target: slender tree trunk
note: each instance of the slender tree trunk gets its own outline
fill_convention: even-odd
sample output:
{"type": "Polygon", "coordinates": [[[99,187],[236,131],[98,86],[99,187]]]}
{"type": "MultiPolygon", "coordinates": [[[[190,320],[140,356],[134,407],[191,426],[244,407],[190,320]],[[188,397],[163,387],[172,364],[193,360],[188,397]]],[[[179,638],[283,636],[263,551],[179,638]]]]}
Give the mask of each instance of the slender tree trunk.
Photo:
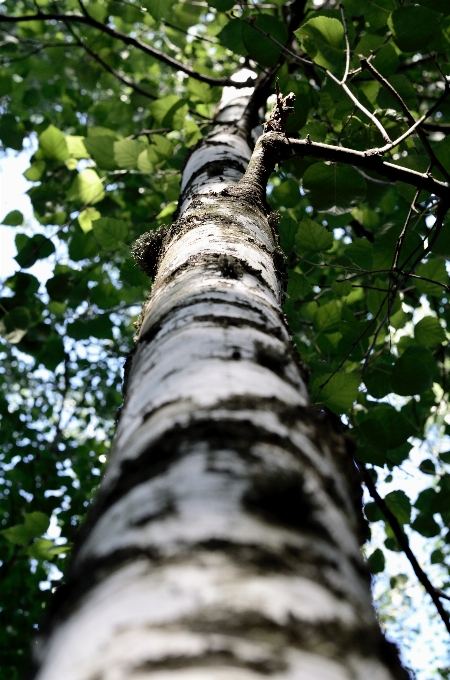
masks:
{"type": "Polygon", "coordinates": [[[237,187],[252,154],[246,134],[230,120],[244,120],[244,101],[237,100],[222,109],[213,132],[191,155],[184,170],[178,220],[166,231],[140,240],[137,253],[149,272],[156,271],[152,293],[144,308],[136,350],[127,368],[125,401],[109,466],[72,564],[69,583],[57,598],[47,631],[38,639],[35,652],[38,680],[251,680],[268,676],[288,680],[388,680],[406,678],[393,647],[381,635],[371,604],[370,578],[359,550],[364,528],[358,479],[343,437],[335,431],[326,416],[310,406],[300,364],[282,313],[283,259],[278,246],[275,220],[266,207],[254,168],[237,187]]]}

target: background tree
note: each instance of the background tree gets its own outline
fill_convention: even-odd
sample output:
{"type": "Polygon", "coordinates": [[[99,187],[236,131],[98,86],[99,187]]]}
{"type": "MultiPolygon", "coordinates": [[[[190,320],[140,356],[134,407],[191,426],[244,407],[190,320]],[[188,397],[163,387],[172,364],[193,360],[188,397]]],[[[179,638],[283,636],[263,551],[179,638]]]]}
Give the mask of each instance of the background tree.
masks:
{"type": "MultiPolygon", "coordinates": [[[[114,412],[120,404],[120,367],[131,346],[131,326],[137,307],[149,292],[149,280],[135,268],[129,249],[137,236],[168,222],[176,209],[182,165],[189,150],[211,130],[213,111],[231,75],[245,64],[261,74],[257,84],[264,104],[277,76],[282,93],[295,92],[295,110],[286,123],[291,145],[274,160],[285,161],[269,181],[268,201],[281,215],[279,230],[289,275],[285,311],[303,360],[309,365],[311,393],[316,404],[340,416],[352,430],[360,472],[375,502],[365,506],[369,521],[386,521],[386,550],[408,550],[415,571],[449,627],[440,589],[447,584],[448,453],[434,449],[420,464],[430,483],[418,496],[406,486],[379,498],[374,483],[408,464],[412,439],[447,434],[447,348],[448,282],[445,260],[450,250],[450,232],[447,220],[449,170],[447,82],[450,8],[433,0],[411,3],[392,0],[314,4],[206,2],[13,2],[5,1],[0,19],[3,38],[0,138],[5,147],[20,150],[26,137],[37,147],[25,177],[34,183],[29,193],[40,228],[20,230],[16,238],[19,271],[5,282],[1,302],[3,347],[3,514],[2,564],[4,596],[1,647],[9,677],[20,677],[27,644],[49,594],[37,586],[65,565],[65,556],[93,495],[111,442],[114,412]],[[410,553],[403,529],[405,525],[431,541],[431,564],[441,565],[433,586],[410,553]],[[47,260],[53,271],[45,286],[29,271],[38,260],[47,260]],[[44,536],[51,516],[56,517],[63,537],[56,541],[44,536]]],[[[383,547],[368,556],[373,572],[384,570],[383,547]]],[[[4,223],[21,228],[23,216],[17,210],[4,217],[4,223]]]]}

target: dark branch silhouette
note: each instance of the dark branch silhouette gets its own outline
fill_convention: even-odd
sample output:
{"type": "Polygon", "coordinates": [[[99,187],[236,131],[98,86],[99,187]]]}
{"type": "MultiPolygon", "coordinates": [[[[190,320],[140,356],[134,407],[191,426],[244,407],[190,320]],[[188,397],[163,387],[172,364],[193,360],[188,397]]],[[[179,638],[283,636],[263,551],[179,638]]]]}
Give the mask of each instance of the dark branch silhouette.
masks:
{"type": "Polygon", "coordinates": [[[369,472],[362,463],[358,463],[358,467],[360,471],[362,478],[371,496],[387,520],[398,542],[408,559],[418,579],[431,598],[448,632],[450,633],[450,622],[449,615],[444,608],[440,600],[443,595],[447,600],[449,597],[433,586],[425,573],[419,564],[409,545],[409,541],[394,513],[390,509],[386,503],[380,496],[377,491],[375,484],[369,472]]]}
{"type": "Polygon", "coordinates": [[[110,36],[136,48],[170,67],[182,72],[195,79],[213,86],[222,86],[232,85],[236,87],[241,88],[250,86],[254,83],[254,79],[248,79],[248,81],[236,83],[229,78],[216,78],[203,74],[199,73],[185,64],[176,60],[157,49],[150,46],[138,39],[116,30],[107,25],[100,22],[95,19],[87,13],[81,14],[63,14],[38,12],[38,13],[31,15],[12,16],[0,15],[0,23],[19,23],[31,21],[56,21],[66,23],[76,23],[90,26],[110,36]]]}

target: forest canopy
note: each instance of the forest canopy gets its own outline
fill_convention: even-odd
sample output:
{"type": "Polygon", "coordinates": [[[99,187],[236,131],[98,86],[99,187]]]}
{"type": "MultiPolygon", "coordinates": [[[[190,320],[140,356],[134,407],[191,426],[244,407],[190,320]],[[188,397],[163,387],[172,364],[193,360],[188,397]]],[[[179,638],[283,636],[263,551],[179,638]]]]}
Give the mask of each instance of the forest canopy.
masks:
{"type": "MultiPolygon", "coordinates": [[[[389,554],[405,551],[420,582],[439,610],[442,630],[450,630],[445,591],[449,585],[450,462],[449,361],[450,283],[446,263],[450,253],[450,2],[446,0],[379,0],[236,2],[232,0],[3,0],[0,4],[0,142],[5,153],[28,151],[31,165],[24,173],[35,218],[27,221],[18,208],[0,217],[3,224],[15,230],[17,272],[2,282],[0,306],[1,359],[0,558],[1,589],[0,644],[2,663],[10,678],[22,678],[31,639],[51,594],[62,578],[73,540],[95,493],[110,448],[121,392],[123,361],[133,345],[133,324],[151,288],[151,279],[138,269],[130,251],[138,236],[170,223],[177,209],[181,173],[187,154],[210,131],[223,87],[243,88],[264,85],[263,114],[267,121],[278,91],[295,95],[294,111],[287,121],[286,135],[292,139],[293,157],[278,165],[268,184],[268,202],[279,215],[279,233],[286,266],[286,298],[284,308],[295,343],[308,369],[312,401],[341,421],[354,443],[354,456],[370,497],[364,511],[382,540],[366,549],[372,574],[382,574],[389,554]],[[408,539],[417,535],[426,547],[419,565],[409,547],[408,539]],[[397,483],[413,471],[418,484],[397,483]]],[[[390,574],[390,591],[405,592],[405,574],[390,574]]],[[[450,666],[439,671],[441,677],[450,677],[450,666]]]]}

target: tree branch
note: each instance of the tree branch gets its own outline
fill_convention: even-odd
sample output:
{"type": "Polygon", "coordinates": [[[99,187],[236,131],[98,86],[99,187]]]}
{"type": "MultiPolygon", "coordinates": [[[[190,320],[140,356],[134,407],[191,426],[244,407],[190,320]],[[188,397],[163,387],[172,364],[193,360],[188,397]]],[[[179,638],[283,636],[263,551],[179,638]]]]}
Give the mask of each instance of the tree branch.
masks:
{"type": "MultiPolygon", "coordinates": [[[[143,89],[127,77],[121,74],[115,69],[109,65],[93,50],[73,32],[74,37],[77,41],[77,45],[83,48],[87,54],[88,54],[104,68],[108,72],[121,82],[128,86],[135,92],[152,100],[158,100],[157,96],[143,89]]],[[[67,26],[68,30],[72,32],[70,26],[67,26]]]]}
{"type": "Polygon", "coordinates": [[[32,21],[52,21],[78,23],[88,25],[110,36],[136,48],[163,63],[178,71],[182,72],[195,79],[213,86],[225,86],[232,85],[239,88],[252,86],[254,83],[254,79],[250,79],[244,82],[235,83],[229,78],[216,78],[203,74],[198,73],[193,69],[160,51],[133,37],[116,30],[107,25],[96,20],[86,12],[84,15],[76,14],[65,14],[45,13],[39,12],[32,15],[8,16],[0,14],[0,23],[18,23],[32,21]]]}
{"type": "Polygon", "coordinates": [[[450,633],[450,622],[449,617],[440,600],[440,591],[434,588],[426,574],[420,566],[415,556],[410,548],[408,539],[396,517],[385,502],[378,493],[374,482],[369,472],[363,464],[359,462],[357,464],[365,484],[371,496],[389,523],[398,542],[408,559],[419,581],[430,596],[448,632],[450,633]]]}
{"type": "MultiPolygon", "coordinates": [[[[367,69],[380,84],[396,99],[404,113],[409,125],[414,126],[416,122],[408,107],[400,95],[387,79],[383,77],[381,73],[373,66],[370,59],[360,58],[360,62],[363,69],[367,69]]],[[[427,136],[423,129],[419,126],[417,128],[417,134],[428,154],[428,155],[434,166],[438,168],[447,181],[450,181],[450,175],[436,156],[427,138],[427,136]]]]}
{"type": "MultiPolygon", "coordinates": [[[[284,147],[280,154],[281,158],[276,162],[281,162],[293,157],[307,157],[316,158],[326,161],[339,162],[352,165],[362,169],[374,172],[385,177],[394,182],[399,181],[409,184],[441,197],[450,199],[450,187],[446,184],[427,175],[386,161],[380,155],[374,155],[370,152],[358,151],[342,147],[338,147],[317,142],[313,142],[308,139],[303,140],[292,138],[287,139],[278,134],[277,139],[278,145],[284,147]]],[[[271,143],[275,133],[265,133],[272,138],[269,143],[271,143]]]]}

